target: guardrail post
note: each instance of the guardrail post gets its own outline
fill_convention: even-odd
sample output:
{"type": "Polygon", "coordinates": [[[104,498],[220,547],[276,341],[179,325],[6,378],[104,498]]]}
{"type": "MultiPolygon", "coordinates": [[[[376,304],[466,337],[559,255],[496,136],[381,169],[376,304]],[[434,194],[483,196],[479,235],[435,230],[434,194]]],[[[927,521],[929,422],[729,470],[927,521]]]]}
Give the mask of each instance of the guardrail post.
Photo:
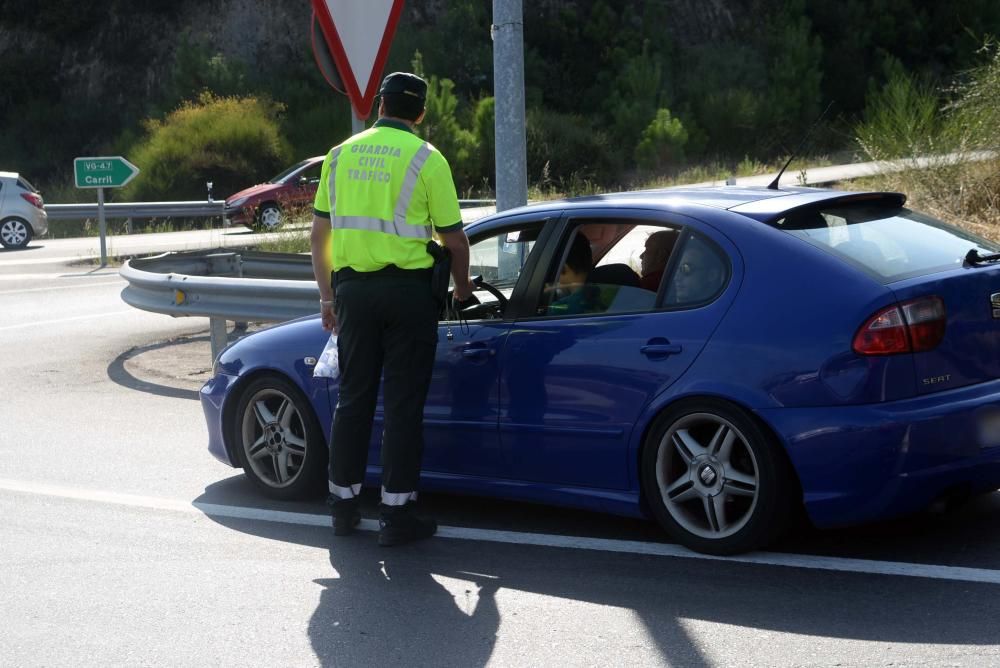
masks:
{"type": "Polygon", "coordinates": [[[218,317],[210,317],[210,331],[211,351],[213,363],[218,357],[222,350],[226,347],[227,343],[226,319],[218,317]]]}

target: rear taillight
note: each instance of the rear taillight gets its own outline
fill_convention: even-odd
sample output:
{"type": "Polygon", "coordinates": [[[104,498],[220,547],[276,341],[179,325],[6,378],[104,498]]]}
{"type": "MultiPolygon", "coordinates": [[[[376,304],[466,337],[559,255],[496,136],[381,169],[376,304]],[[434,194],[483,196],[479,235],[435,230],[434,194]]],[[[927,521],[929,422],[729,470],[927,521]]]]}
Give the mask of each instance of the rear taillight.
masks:
{"type": "Polygon", "coordinates": [[[938,297],[926,297],[885,308],[876,313],[865,322],[854,337],[853,350],[860,355],[887,355],[916,352],[925,352],[933,349],[942,341],[945,333],[946,313],[943,301],[938,297]]]}
{"type": "Polygon", "coordinates": [[[37,208],[42,209],[43,207],[43,201],[42,197],[35,193],[20,193],[21,197],[37,208]]]}

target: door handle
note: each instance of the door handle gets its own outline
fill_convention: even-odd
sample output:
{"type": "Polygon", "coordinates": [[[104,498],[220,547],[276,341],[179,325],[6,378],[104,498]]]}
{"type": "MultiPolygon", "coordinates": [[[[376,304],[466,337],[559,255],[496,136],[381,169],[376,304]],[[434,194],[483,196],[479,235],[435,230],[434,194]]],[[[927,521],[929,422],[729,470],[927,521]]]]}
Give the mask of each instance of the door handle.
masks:
{"type": "Polygon", "coordinates": [[[680,353],[682,350],[682,345],[666,343],[664,344],[648,344],[641,347],[640,352],[649,357],[661,357],[680,353]]]}
{"type": "Polygon", "coordinates": [[[462,350],[462,357],[469,358],[478,359],[490,356],[492,355],[492,350],[486,347],[467,347],[462,350]]]}

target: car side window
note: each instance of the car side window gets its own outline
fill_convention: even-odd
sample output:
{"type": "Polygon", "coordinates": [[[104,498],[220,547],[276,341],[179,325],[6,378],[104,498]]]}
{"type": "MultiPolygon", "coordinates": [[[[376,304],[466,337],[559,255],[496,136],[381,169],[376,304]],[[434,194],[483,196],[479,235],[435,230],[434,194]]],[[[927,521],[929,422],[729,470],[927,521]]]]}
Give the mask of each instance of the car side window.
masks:
{"type": "Polygon", "coordinates": [[[664,225],[652,225],[644,220],[619,220],[581,221],[573,230],[559,258],[557,269],[551,272],[542,300],[540,312],[548,316],[565,316],[653,311],[662,278],[679,236],[678,229],[664,225]]]}
{"type": "Polygon", "coordinates": [[[720,294],[727,283],[730,275],[729,263],[715,246],[705,238],[697,234],[691,234],[686,240],[668,278],[663,306],[670,308],[677,307],[693,307],[708,303],[720,294]]]}
{"type": "Polygon", "coordinates": [[[300,173],[298,179],[301,184],[303,178],[305,179],[305,183],[312,185],[317,185],[320,179],[323,161],[320,161],[300,173]]]}
{"type": "Polygon", "coordinates": [[[542,229],[544,222],[537,222],[508,227],[485,236],[475,236],[470,241],[470,274],[473,278],[480,277],[482,282],[476,286],[473,296],[477,302],[458,313],[445,313],[444,320],[452,320],[458,318],[465,320],[496,319],[503,318],[505,309],[542,229]]]}

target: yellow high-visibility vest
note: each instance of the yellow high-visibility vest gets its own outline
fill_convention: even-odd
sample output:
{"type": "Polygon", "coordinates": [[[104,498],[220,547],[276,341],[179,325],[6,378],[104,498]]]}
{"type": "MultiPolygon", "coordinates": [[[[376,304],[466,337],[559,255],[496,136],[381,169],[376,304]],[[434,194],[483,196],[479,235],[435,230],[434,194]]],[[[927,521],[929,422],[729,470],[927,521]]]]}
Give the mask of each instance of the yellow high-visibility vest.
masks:
{"type": "Polygon", "coordinates": [[[314,204],[314,215],[330,219],[331,229],[332,266],[335,271],[347,267],[360,272],[376,271],[390,265],[405,269],[431,268],[433,260],[425,249],[433,229],[446,232],[462,228],[461,214],[451,170],[444,156],[433,146],[416,135],[404,124],[381,118],[369,129],[353,136],[330,151],[324,162],[314,204]]]}

